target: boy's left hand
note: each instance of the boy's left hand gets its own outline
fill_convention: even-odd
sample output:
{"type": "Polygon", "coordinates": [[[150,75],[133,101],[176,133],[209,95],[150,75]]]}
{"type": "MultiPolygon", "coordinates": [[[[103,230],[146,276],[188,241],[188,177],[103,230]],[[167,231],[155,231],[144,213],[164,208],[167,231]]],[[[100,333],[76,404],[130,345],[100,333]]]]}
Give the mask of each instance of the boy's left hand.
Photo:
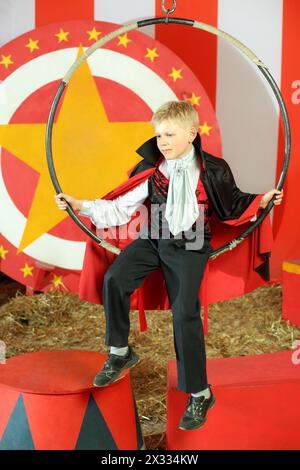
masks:
{"type": "Polygon", "coordinates": [[[263,209],[266,207],[274,195],[275,193],[276,195],[274,201],[274,205],[280,205],[282,201],[283,197],[283,189],[280,191],[276,189],[274,189],[270,191],[266,193],[265,193],[261,200],[260,204],[260,208],[263,209]]]}

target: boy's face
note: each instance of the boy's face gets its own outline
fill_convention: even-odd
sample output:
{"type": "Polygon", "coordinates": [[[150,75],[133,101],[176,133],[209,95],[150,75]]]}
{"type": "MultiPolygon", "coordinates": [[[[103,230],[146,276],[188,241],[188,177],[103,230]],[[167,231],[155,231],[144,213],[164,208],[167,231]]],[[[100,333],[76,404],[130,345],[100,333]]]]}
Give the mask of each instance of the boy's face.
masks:
{"type": "Polygon", "coordinates": [[[192,147],[192,143],[195,137],[196,137],[197,131],[195,127],[192,127],[176,121],[170,120],[165,120],[155,126],[155,134],[157,138],[157,144],[160,151],[167,160],[178,159],[182,158],[188,154],[192,147]]]}

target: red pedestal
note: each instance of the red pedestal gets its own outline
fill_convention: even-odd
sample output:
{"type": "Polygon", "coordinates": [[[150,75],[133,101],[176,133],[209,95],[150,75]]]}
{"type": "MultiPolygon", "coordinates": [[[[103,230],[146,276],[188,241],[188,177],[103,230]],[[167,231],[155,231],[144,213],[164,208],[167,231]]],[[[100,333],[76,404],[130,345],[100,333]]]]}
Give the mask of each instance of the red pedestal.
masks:
{"type": "Polygon", "coordinates": [[[120,449],[132,450],[141,449],[144,445],[136,406],[131,386],[129,372],[125,371],[121,379],[109,386],[102,388],[93,387],[92,382],[95,375],[102,366],[108,355],[96,352],[70,350],[68,351],[53,351],[39,352],[17,356],[7,360],[6,364],[0,365],[0,394],[1,398],[0,409],[0,449],[33,450],[61,450],[84,449],[107,450],[120,449]]]}
{"type": "Polygon", "coordinates": [[[214,407],[208,412],[207,421],[202,428],[191,431],[183,431],[178,428],[179,421],[184,412],[188,394],[177,390],[177,374],[175,361],[170,361],[168,369],[167,410],[167,450],[256,450],[300,449],[300,433],[299,429],[300,417],[300,364],[296,365],[292,360],[293,351],[292,350],[261,355],[208,360],[208,376],[216,401],[214,407]]]}
{"type": "Polygon", "coordinates": [[[300,327],[300,260],[294,260],[292,261],[287,261],[283,263],[282,290],[283,297],[282,298],[282,319],[288,321],[293,325],[300,327]]]}

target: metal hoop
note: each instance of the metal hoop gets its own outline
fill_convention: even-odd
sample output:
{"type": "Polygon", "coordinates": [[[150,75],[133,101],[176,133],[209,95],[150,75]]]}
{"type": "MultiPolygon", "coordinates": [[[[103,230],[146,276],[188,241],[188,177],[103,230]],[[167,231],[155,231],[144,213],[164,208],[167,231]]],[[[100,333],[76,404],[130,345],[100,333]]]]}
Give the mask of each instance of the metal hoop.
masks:
{"type": "MultiPolygon", "coordinates": [[[[173,24],[179,24],[194,27],[208,32],[221,37],[225,39],[237,48],[253,62],[255,63],[268,82],[275,96],[279,106],[283,120],[285,144],[283,165],[276,189],[280,190],[283,186],[286,176],[290,158],[291,139],[290,126],[289,120],[285,104],[279,88],[267,67],[253,52],[237,39],[225,32],[210,25],[189,19],[177,18],[168,18],[168,23],[173,24]]],[[[165,18],[152,18],[143,20],[123,26],[109,33],[89,47],[72,66],[66,74],[58,88],[51,106],[46,129],[46,147],[47,161],[51,179],[54,187],[57,193],[63,192],[58,182],[53,162],[52,149],[52,139],[54,119],[61,98],[64,90],[73,75],[79,67],[90,55],[109,41],[117,36],[136,29],[151,25],[165,23],[165,18]]],[[[237,238],[215,250],[211,253],[210,258],[214,259],[221,254],[233,249],[255,230],[268,214],[274,205],[274,196],[267,206],[262,212],[255,222],[237,238]]],[[[116,254],[121,253],[120,249],[100,238],[80,220],[68,203],[67,211],[76,224],[88,235],[96,242],[104,248],[116,254]]]]}

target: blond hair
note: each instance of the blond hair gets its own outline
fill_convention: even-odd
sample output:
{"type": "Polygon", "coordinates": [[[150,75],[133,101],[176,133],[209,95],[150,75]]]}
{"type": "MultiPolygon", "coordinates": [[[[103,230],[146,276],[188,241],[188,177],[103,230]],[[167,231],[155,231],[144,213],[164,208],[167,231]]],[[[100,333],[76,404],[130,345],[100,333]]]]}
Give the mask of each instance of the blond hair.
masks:
{"type": "Polygon", "coordinates": [[[151,122],[154,126],[160,123],[165,120],[173,120],[177,121],[180,125],[184,124],[186,126],[196,127],[197,130],[199,126],[199,118],[197,112],[192,105],[185,101],[169,101],[160,106],[157,110],[152,117],[151,122]]]}

